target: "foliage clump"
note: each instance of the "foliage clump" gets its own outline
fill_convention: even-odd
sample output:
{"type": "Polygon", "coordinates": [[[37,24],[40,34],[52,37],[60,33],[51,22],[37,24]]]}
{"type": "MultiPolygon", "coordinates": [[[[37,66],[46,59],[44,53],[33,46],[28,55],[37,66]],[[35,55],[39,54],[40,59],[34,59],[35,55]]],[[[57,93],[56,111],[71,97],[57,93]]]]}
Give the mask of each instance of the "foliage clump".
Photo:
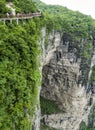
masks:
{"type": "Polygon", "coordinates": [[[61,111],[57,104],[53,101],[46,99],[42,97],[41,98],[40,102],[41,104],[41,113],[43,114],[47,114],[58,113],[63,112],[62,109],[61,111]]]}
{"type": "Polygon", "coordinates": [[[17,9],[17,11],[25,13],[33,12],[37,12],[37,9],[34,3],[34,2],[31,1],[33,0],[14,0],[14,2],[13,2],[17,9]]]}
{"type": "MultiPolygon", "coordinates": [[[[32,127],[32,123],[33,117],[37,103],[38,87],[40,83],[40,74],[39,69],[38,56],[40,53],[38,42],[38,39],[40,39],[40,32],[42,24],[42,19],[40,18],[33,18],[33,19],[26,21],[19,21],[19,23],[17,26],[15,19],[12,23],[11,25],[8,20],[4,26],[3,22],[0,22],[0,98],[0,130],[30,130],[32,127]]],[[[26,13],[31,12],[35,12],[37,8],[36,7],[33,2],[29,0],[25,1],[21,1],[15,0],[14,1],[10,0],[3,0],[5,1],[0,1],[0,17],[5,17],[5,13],[10,12],[6,6],[6,2],[12,2],[16,9],[22,12],[26,13]],[[26,1],[27,5],[25,6],[26,1]]]]}
{"type": "Polygon", "coordinates": [[[92,72],[90,80],[91,83],[95,83],[95,64],[92,68],[92,72]]]}
{"type": "Polygon", "coordinates": [[[95,122],[94,124],[95,120],[95,104],[94,104],[91,109],[90,112],[90,114],[88,116],[88,124],[84,123],[86,122],[81,122],[80,127],[80,129],[78,130],[95,130],[95,122]]]}
{"type": "MultiPolygon", "coordinates": [[[[47,35],[53,31],[55,31],[60,32],[62,40],[63,41],[61,41],[63,45],[67,45],[68,42],[68,52],[71,52],[71,54],[75,47],[76,49],[76,50],[75,54],[77,58],[77,59],[81,59],[80,68],[80,69],[82,73],[79,79],[78,83],[80,83],[85,86],[87,85],[88,78],[88,74],[90,69],[91,58],[93,54],[93,38],[95,34],[95,20],[90,17],[92,16],[88,16],[81,13],[77,11],[73,11],[61,6],[57,5],[47,5],[38,0],[32,0],[38,3],[35,4],[43,11],[44,21],[46,25],[47,35]]],[[[46,39],[46,47],[48,46],[47,37],[46,39]]],[[[76,61],[77,63],[77,60],[76,61]]]]}
{"type": "Polygon", "coordinates": [[[32,125],[32,121],[35,109],[37,102],[38,88],[40,81],[40,74],[39,69],[38,56],[40,52],[39,50],[38,39],[40,38],[40,34],[41,24],[42,22],[40,18],[35,18],[28,21],[23,25],[20,21],[18,26],[15,22],[14,20],[13,24],[6,22],[5,26],[1,21],[0,24],[0,130],[30,130],[32,125]]]}
{"type": "Polygon", "coordinates": [[[41,124],[41,128],[39,129],[44,130],[57,130],[57,129],[50,127],[46,125],[41,124]]]}
{"type": "Polygon", "coordinates": [[[0,0],[0,18],[4,17],[6,15],[4,14],[11,11],[6,7],[6,1],[4,0],[0,0]]]}
{"type": "Polygon", "coordinates": [[[17,12],[22,13],[31,13],[39,11],[38,10],[33,1],[32,3],[32,0],[0,0],[0,17],[5,17],[6,15],[6,13],[11,13],[11,10],[6,6],[8,3],[12,3],[14,5],[12,7],[16,9],[16,13],[19,13],[17,12]]]}

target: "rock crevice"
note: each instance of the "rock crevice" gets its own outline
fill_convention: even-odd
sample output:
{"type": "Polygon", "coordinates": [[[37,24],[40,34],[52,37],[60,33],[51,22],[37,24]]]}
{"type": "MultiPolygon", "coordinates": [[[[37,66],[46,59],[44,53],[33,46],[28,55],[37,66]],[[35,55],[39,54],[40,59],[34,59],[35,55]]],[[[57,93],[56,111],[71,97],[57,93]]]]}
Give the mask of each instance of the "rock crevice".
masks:
{"type": "MultiPolygon", "coordinates": [[[[83,60],[81,55],[79,52],[78,48],[74,46],[72,47],[69,45],[70,41],[66,41],[64,44],[64,41],[62,39],[63,36],[59,33],[61,32],[53,32],[48,38],[48,45],[45,51],[44,64],[42,72],[42,76],[43,80],[42,81],[42,85],[41,96],[42,96],[47,99],[56,102],[56,103],[60,109],[64,111],[64,113],[59,113],[48,115],[44,115],[44,123],[49,126],[51,126],[59,130],[78,130],[81,122],[84,121],[87,123],[87,117],[90,111],[91,106],[92,104],[89,105],[89,102],[91,98],[91,94],[90,90],[87,94],[87,86],[90,70],[90,68],[86,70],[86,69],[82,61],[83,60]],[[83,76],[84,71],[83,68],[85,68],[85,73],[83,76]],[[86,80],[84,84],[84,80],[86,78],[87,82],[86,80]],[[52,44],[51,42],[52,40],[52,44]]],[[[90,60],[88,59],[86,59],[87,64],[91,64],[90,60]]],[[[79,43],[83,45],[85,43],[79,43]]],[[[83,41],[81,40],[80,40],[81,42],[83,41]]]]}

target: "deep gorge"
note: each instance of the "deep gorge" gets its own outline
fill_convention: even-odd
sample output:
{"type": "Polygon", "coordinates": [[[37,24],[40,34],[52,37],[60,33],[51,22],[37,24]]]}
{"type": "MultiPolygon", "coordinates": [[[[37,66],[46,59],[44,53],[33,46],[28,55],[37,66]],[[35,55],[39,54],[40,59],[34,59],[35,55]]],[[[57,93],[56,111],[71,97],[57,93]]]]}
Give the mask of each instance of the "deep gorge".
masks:
{"type": "Polygon", "coordinates": [[[11,7],[16,9],[16,13],[20,13],[24,12],[26,14],[32,12],[37,12],[41,9],[41,17],[38,17],[27,20],[20,20],[18,25],[14,20],[11,24],[8,20],[4,25],[4,21],[0,21],[0,98],[0,130],[95,130],[95,20],[90,17],[79,12],[70,10],[65,7],[60,6],[56,5],[47,5],[38,0],[28,1],[14,0],[16,1],[9,0],[5,0],[0,3],[0,18],[4,17],[5,13],[11,13],[10,9],[6,8],[6,2],[11,2],[15,6],[11,7]]]}
{"type": "MultiPolygon", "coordinates": [[[[46,106],[47,105],[45,110],[45,106],[42,106],[42,116],[43,114],[42,122],[46,125],[62,130],[68,129],[73,130],[78,130],[81,123],[82,122],[88,123],[88,115],[90,114],[90,110],[93,105],[94,101],[94,96],[92,96],[92,89],[91,87],[87,87],[89,75],[90,70],[90,66],[92,70],[92,66],[91,59],[86,59],[87,66],[89,63],[89,69],[86,70],[86,67],[85,70],[85,74],[89,74],[84,76],[82,74],[84,70],[82,70],[81,65],[84,69],[85,66],[83,62],[82,64],[82,59],[80,52],[78,52],[77,47],[73,48],[69,45],[70,41],[63,41],[61,40],[65,38],[59,33],[61,32],[53,32],[53,33],[49,35],[48,40],[49,43],[46,50],[44,64],[42,72],[43,79],[42,82],[42,86],[41,95],[42,105],[44,105],[44,102],[47,102],[46,106]],[[55,108],[56,107],[55,109],[50,106],[52,103],[55,108]],[[51,104],[49,103],[51,100],[52,102],[51,104]],[[83,79],[86,78],[88,79],[83,79]]],[[[93,44],[92,47],[87,51],[92,51],[93,49],[93,44]]],[[[83,43],[84,41],[80,39],[79,39],[79,41],[82,41],[81,45],[85,44],[83,43]]],[[[94,61],[93,58],[92,58],[92,62],[94,61]]],[[[92,45],[92,41],[91,39],[91,43],[92,45]]],[[[85,48],[85,47],[86,46],[82,47],[85,48]]],[[[91,52],[91,58],[92,54],[91,52]]]]}

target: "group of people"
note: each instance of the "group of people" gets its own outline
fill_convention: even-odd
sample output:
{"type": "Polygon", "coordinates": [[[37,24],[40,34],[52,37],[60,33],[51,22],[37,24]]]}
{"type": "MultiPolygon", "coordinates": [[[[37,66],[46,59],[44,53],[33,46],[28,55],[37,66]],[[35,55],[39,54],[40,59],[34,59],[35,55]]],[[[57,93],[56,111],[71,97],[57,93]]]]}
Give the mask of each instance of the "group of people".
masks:
{"type": "Polygon", "coordinates": [[[41,13],[42,12],[37,12],[35,13],[6,13],[6,16],[7,18],[12,17],[25,17],[38,16],[39,15],[40,17],[41,13]]]}

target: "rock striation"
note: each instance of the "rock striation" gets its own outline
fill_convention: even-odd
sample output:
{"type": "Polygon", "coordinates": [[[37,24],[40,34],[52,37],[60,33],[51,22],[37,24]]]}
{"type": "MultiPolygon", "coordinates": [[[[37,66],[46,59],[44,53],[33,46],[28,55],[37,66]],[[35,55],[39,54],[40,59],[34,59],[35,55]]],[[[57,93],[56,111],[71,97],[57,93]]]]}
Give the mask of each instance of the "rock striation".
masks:
{"type": "MultiPolygon", "coordinates": [[[[45,98],[53,101],[57,104],[60,109],[64,111],[64,113],[60,113],[44,115],[41,120],[44,120],[44,124],[55,128],[58,130],[79,130],[80,123],[83,121],[88,124],[88,116],[90,112],[90,110],[93,104],[93,97],[91,93],[91,89],[89,86],[88,80],[91,74],[91,67],[92,69],[91,59],[92,58],[88,59],[85,58],[85,63],[83,62],[84,58],[81,54],[81,53],[83,53],[78,51],[82,49],[84,51],[85,48],[84,45],[87,41],[83,39],[77,39],[80,41],[77,41],[80,46],[81,47],[76,47],[76,42],[73,42],[73,46],[70,41],[71,40],[66,39],[66,35],[62,35],[61,33],[56,31],[57,32],[54,32],[48,36],[48,44],[47,48],[44,49],[44,58],[43,62],[44,64],[42,72],[42,85],[41,96],[45,98]]],[[[92,56],[92,47],[89,51],[91,56],[92,56]]],[[[45,41],[45,36],[44,36],[42,41],[45,41]]]]}

